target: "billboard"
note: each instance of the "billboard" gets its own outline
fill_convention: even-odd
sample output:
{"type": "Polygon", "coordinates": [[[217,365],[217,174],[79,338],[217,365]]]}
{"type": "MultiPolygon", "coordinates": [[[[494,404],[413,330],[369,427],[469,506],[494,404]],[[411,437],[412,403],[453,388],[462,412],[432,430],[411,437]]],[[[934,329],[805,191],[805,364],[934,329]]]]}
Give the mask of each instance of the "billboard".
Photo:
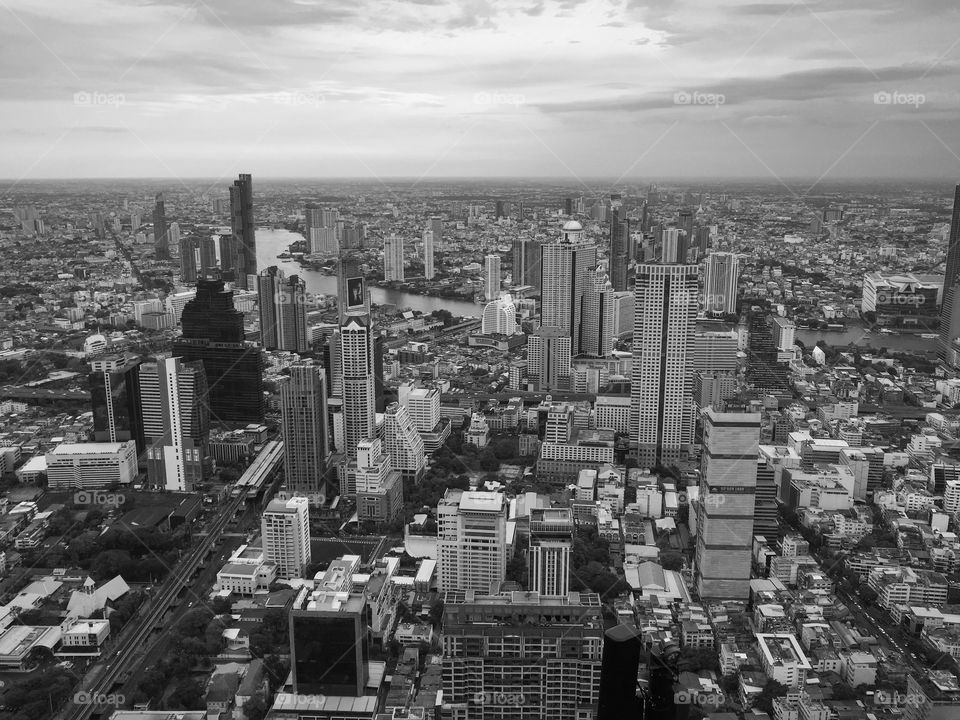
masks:
{"type": "Polygon", "coordinates": [[[353,277],[346,280],[347,289],[346,300],[347,310],[362,309],[365,305],[365,300],[364,277],[353,277]]]}

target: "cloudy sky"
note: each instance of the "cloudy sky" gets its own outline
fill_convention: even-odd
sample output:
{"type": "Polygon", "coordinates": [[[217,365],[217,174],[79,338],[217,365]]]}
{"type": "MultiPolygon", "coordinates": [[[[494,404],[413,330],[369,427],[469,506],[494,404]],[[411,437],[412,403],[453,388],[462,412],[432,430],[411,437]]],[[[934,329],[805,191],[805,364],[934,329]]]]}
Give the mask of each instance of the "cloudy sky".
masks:
{"type": "Polygon", "coordinates": [[[16,179],[63,177],[227,177],[242,171],[258,176],[353,177],[533,176],[626,178],[689,177],[851,178],[858,177],[960,178],[960,4],[955,0],[848,0],[745,2],[661,0],[513,1],[456,0],[0,0],[0,177],[16,179]]]}

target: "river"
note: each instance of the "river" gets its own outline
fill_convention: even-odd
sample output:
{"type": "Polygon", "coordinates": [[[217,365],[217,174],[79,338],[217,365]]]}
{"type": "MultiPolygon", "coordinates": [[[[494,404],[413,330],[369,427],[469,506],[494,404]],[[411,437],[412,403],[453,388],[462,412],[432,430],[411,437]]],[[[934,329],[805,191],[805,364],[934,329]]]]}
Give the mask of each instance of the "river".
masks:
{"type": "MultiPolygon", "coordinates": [[[[336,276],[324,274],[315,270],[301,267],[296,261],[278,259],[277,254],[288,251],[288,246],[295,241],[303,239],[302,235],[283,229],[257,229],[256,234],[258,268],[262,269],[274,265],[283,269],[287,275],[296,274],[303,278],[308,293],[336,296],[336,276]]],[[[439,309],[446,309],[456,316],[481,316],[483,307],[478,304],[445,298],[439,298],[376,287],[370,287],[371,302],[378,304],[391,304],[400,309],[413,309],[427,314],[439,309]]]]}
{"type": "Polygon", "coordinates": [[[797,339],[803,342],[806,347],[810,348],[819,340],[823,340],[827,345],[840,347],[853,344],[864,348],[868,347],[876,349],[885,348],[890,351],[935,354],[936,350],[936,339],[928,339],[922,338],[917,334],[883,334],[875,330],[870,333],[865,333],[865,329],[858,325],[852,325],[843,331],[816,331],[797,329],[795,335],[797,339]]]}

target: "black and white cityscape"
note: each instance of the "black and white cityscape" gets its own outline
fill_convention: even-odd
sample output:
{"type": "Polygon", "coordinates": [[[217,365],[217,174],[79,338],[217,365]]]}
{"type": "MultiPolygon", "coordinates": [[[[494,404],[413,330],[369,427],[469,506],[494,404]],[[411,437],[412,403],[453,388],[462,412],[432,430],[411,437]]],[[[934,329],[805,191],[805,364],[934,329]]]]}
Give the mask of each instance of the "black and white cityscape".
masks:
{"type": "Polygon", "coordinates": [[[0,720],[949,720],[960,717],[960,6],[950,2],[651,2],[627,0],[276,0],[0,1],[0,698],[0,720]]]}

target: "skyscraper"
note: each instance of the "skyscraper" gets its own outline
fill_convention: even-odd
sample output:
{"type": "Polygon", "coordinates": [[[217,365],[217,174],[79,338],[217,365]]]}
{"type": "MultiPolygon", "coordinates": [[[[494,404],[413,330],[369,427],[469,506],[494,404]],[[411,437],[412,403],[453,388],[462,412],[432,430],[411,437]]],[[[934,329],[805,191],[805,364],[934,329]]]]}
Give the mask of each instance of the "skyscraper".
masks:
{"type": "Polygon", "coordinates": [[[341,223],[338,211],[334,209],[324,208],[311,203],[305,207],[305,236],[311,253],[322,253],[328,255],[336,255],[340,250],[340,233],[338,229],[341,223]]]}
{"type": "Polygon", "coordinates": [[[626,624],[619,624],[606,631],[603,645],[601,675],[599,684],[597,720],[620,720],[640,717],[641,707],[638,695],[638,673],[643,646],[642,637],[636,628],[626,624]]]}
{"type": "Polygon", "coordinates": [[[955,292],[954,288],[958,285],[958,274],[960,274],[960,183],[955,188],[955,192],[948,243],[940,321],[940,338],[938,344],[938,354],[941,359],[946,360],[952,365],[957,366],[957,353],[953,349],[953,342],[960,334],[960,292],[955,292]]]}
{"type": "Polygon", "coordinates": [[[179,239],[179,255],[181,274],[181,281],[185,284],[191,284],[196,282],[197,278],[197,240],[189,235],[185,235],[179,239]]]}
{"type": "Polygon", "coordinates": [[[582,302],[582,318],[580,348],[580,353],[597,357],[607,357],[613,350],[614,309],[613,304],[615,291],[601,265],[587,271],[587,275],[582,302]]]}
{"type": "Polygon", "coordinates": [[[637,267],[635,293],[635,313],[631,392],[634,431],[631,437],[637,441],[638,456],[641,466],[651,467],[660,463],[674,462],[686,456],[694,431],[693,377],[690,359],[698,307],[698,266],[674,264],[643,264],[637,267]]]}
{"type": "Polygon", "coordinates": [[[424,275],[426,280],[431,280],[435,277],[434,258],[434,233],[430,230],[425,230],[422,235],[424,256],[424,275]]]}
{"type": "Polygon", "coordinates": [[[311,559],[311,550],[309,530],[309,506],[307,497],[293,497],[285,500],[273,499],[264,510],[261,519],[262,539],[265,559],[276,563],[278,579],[301,579],[311,559]]]}
{"type": "Polygon", "coordinates": [[[501,284],[500,268],[501,264],[501,259],[499,255],[490,254],[485,257],[485,297],[488,302],[499,299],[501,284]]]}
{"type": "Polygon", "coordinates": [[[678,261],[682,263],[688,262],[687,253],[691,247],[695,247],[694,222],[694,212],[686,207],[678,212],[678,226],[681,232],[682,254],[678,261]]]}
{"type": "Polygon", "coordinates": [[[434,241],[438,247],[442,248],[443,236],[443,222],[441,216],[432,216],[430,220],[429,230],[433,233],[434,241]]]}
{"type": "Polygon", "coordinates": [[[746,599],[749,591],[758,455],[761,420],[761,413],[719,412],[709,408],[703,411],[703,449],[701,482],[697,523],[697,542],[694,569],[696,588],[701,598],[727,598],[746,599]]]}
{"type": "Polygon", "coordinates": [[[544,596],[554,596],[565,597],[569,591],[569,578],[574,526],[571,511],[567,508],[534,508],[530,510],[529,570],[529,590],[544,596]]]}
{"type": "Polygon", "coordinates": [[[93,359],[89,376],[95,442],[121,442],[132,439],[136,441],[138,453],[142,453],[145,449],[140,403],[139,374],[140,358],[126,360],[120,356],[93,359]]]}
{"type": "Polygon", "coordinates": [[[571,338],[563,329],[554,327],[541,327],[529,336],[527,349],[528,367],[527,365],[528,377],[537,390],[570,389],[571,369],[571,338]]]}
{"type": "Polygon", "coordinates": [[[340,255],[337,262],[338,317],[341,323],[349,313],[370,316],[370,297],[357,255],[345,252],[340,255]]]}
{"type": "Polygon", "coordinates": [[[721,252],[709,255],[705,262],[704,285],[704,311],[709,315],[735,314],[737,310],[737,290],[739,275],[739,257],[733,253],[721,252]]]}
{"type": "Polygon", "coordinates": [[[265,349],[295,352],[307,352],[310,348],[306,317],[306,298],[305,283],[296,275],[285,278],[283,271],[274,265],[259,273],[258,284],[259,310],[261,334],[261,343],[265,349]]]}
{"type": "Polygon", "coordinates": [[[407,408],[399,403],[395,402],[387,406],[384,418],[384,447],[393,468],[399,471],[404,479],[419,482],[424,475],[426,464],[423,441],[407,408]]]}
{"type": "Polygon", "coordinates": [[[139,372],[140,403],[146,447],[148,481],[152,487],[178,492],[191,492],[202,480],[209,436],[209,411],[207,405],[207,385],[203,365],[199,362],[186,362],[175,356],[140,365],[139,372]]]}
{"type": "Polygon", "coordinates": [[[246,342],[243,321],[243,314],[233,306],[233,291],[225,290],[223,280],[198,280],[196,297],[186,304],[181,317],[182,335],[173,342],[173,355],[188,361],[202,360],[207,379],[209,407],[212,421],[220,422],[262,422],[264,414],[263,378],[264,362],[262,350],[255,344],[246,342]]]}
{"type": "Polygon", "coordinates": [[[582,307],[584,292],[591,280],[587,271],[597,265],[597,246],[584,238],[582,225],[576,221],[569,221],[563,226],[558,240],[541,246],[542,259],[541,270],[542,283],[541,290],[541,327],[558,327],[571,338],[571,353],[575,356],[582,352],[582,307]]]}
{"type": "Polygon", "coordinates": [[[348,316],[339,329],[338,339],[341,361],[345,446],[348,455],[355,455],[359,441],[374,438],[376,430],[374,344],[369,319],[362,316],[348,316]]]}
{"type": "Polygon", "coordinates": [[[403,282],[404,278],[404,269],[403,240],[394,233],[384,239],[384,277],[386,282],[395,281],[403,282]]]}
{"type": "Polygon", "coordinates": [[[481,330],[483,334],[493,334],[512,335],[516,333],[516,308],[510,294],[503,294],[499,299],[488,302],[484,308],[482,319],[481,330]]]}
{"type": "Polygon", "coordinates": [[[155,254],[156,260],[170,260],[170,255],[168,241],[169,227],[166,218],[164,197],[163,199],[163,193],[158,193],[155,198],[155,203],[153,213],[153,227],[155,254]]]}
{"type": "Polygon", "coordinates": [[[199,277],[207,278],[212,276],[214,269],[218,267],[217,256],[217,241],[215,237],[211,236],[202,236],[199,241],[199,277]]]}
{"type": "Polygon", "coordinates": [[[503,493],[466,491],[448,488],[437,509],[437,557],[438,589],[441,593],[452,590],[473,590],[479,593],[489,593],[491,583],[504,580],[506,568],[506,502],[503,493]]]}
{"type": "Polygon", "coordinates": [[[257,265],[252,180],[250,174],[241,174],[230,189],[231,231],[230,253],[232,258],[230,268],[233,272],[233,279],[239,288],[250,289],[248,276],[257,274],[257,265]]]}
{"type": "Polygon", "coordinates": [[[541,265],[541,244],[534,239],[520,236],[514,239],[512,247],[512,278],[514,286],[531,286],[539,289],[541,285],[540,271],[541,265]]]}
{"type": "Polygon", "coordinates": [[[323,368],[308,359],[289,366],[289,377],[279,379],[282,414],[281,422],[284,445],[284,464],[287,490],[297,495],[305,496],[316,505],[326,501],[326,472],[330,454],[328,432],[326,377],[323,368]]]}

